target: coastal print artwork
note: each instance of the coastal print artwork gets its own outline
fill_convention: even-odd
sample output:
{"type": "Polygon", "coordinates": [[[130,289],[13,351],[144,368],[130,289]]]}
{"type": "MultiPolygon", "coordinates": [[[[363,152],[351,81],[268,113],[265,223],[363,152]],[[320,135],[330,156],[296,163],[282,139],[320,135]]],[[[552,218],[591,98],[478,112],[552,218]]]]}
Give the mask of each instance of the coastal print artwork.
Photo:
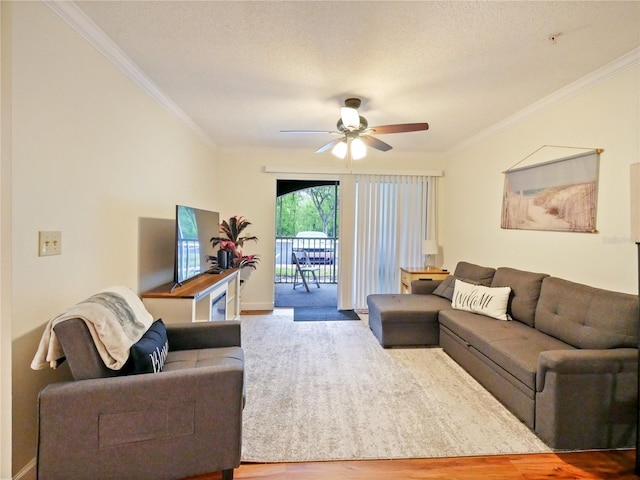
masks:
{"type": "Polygon", "coordinates": [[[598,150],[506,171],[504,189],[501,227],[507,229],[537,230],[596,233],[596,220],[599,155],[598,150]]]}

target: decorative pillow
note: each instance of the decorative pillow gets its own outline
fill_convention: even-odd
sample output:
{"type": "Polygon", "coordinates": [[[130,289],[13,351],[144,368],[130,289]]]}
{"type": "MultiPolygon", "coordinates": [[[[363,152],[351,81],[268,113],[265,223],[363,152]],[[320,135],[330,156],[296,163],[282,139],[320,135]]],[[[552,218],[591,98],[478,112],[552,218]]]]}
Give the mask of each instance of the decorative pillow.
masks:
{"type": "Polygon", "coordinates": [[[479,284],[479,282],[465,278],[460,278],[453,275],[448,275],[436,288],[432,293],[433,294],[439,296],[448,300],[452,301],[453,296],[454,292],[455,281],[456,279],[472,284],[479,284]]]}
{"type": "Polygon", "coordinates": [[[453,275],[457,278],[466,281],[471,281],[474,283],[487,286],[491,286],[491,283],[496,270],[494,268],[481,266],[462,261],[460,261],[456,266],[453,275]]]}
{"type": "Polygon", "coordinates": [[[460,280],[456,279],[452,301],[452,307],[455,309],[463,310],[488,316],[500,320],[509,320],[511,319],[506,312],[509,298],[511,291],[511,287],[489,287],[467,283],[460,280]]]}
{"type": "Polygon", "coordinates": [[[169,349],[166,328],[162,320],[160,319],[153,323],[149,329],[144,334],[141,339],[132,346],[130,350],[130,356],[124,368],[127,374],[156,373],[161,372],[165,362],[169,349]]]}
{"type": "Polygon", "coordinates": [[[451,301],[453,297],[454,287],[454,283],[456,279],[454,275],[448,275],[436,288],[432,293],[443,298],[447,299],[451,301]]]}

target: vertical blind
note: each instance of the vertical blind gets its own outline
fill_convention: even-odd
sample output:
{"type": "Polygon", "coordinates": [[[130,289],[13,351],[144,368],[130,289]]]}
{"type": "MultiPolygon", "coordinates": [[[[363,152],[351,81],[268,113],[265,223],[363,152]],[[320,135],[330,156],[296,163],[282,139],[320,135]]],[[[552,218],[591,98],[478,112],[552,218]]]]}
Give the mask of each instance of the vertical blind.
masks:
{"type": "Polygon", "coordinates": [[[398,292],[400,280],[399,270],[401,266],[417,267],[423,264],[422,240],[435,237],[435,181],[433,177],[410,175],[356,175],[354,188],[355,202],[355,230],[353,264],[353,279],[351,298],[354,304],[352,308],[366,308],[366,298],[368,294],[398,292]]]}

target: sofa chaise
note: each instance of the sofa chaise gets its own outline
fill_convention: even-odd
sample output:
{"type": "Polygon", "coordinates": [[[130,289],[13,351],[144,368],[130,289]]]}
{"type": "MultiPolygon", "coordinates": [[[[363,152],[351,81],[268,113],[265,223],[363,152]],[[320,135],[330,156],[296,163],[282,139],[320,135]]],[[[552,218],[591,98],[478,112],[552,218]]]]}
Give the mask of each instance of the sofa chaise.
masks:
{"type": "Polygon", "coordinates": [[[636,434],[638,365],[638,332],[639,316],[637,296],[595,288],[542,274],[503,267],[496,269],[460,262],[452,275],[443,281],[414,281],[410,295],[380,294],[368,296],[370,328],[383,347],[418,345],[439,346],[540,437],[546,444],[555,449],[590,449],[635,447],[636,434]],[[484,311],[477,306],[504,298],[504,312],[484,311]]]}

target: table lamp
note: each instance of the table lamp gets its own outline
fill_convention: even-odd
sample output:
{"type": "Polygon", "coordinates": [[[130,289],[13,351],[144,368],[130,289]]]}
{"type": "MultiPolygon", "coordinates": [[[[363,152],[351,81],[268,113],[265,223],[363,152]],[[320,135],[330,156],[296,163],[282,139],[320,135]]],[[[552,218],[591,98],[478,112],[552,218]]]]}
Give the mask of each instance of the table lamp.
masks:
{"type": "Polygon", "coordinates": [[[438,245],[436,240],[424,240],[422,244],[422,252],[425,256],[425,268],[428,270],[433,270],[437,268],[434,265],[434,260],[433,256],[438,255],[438,245]]]}

